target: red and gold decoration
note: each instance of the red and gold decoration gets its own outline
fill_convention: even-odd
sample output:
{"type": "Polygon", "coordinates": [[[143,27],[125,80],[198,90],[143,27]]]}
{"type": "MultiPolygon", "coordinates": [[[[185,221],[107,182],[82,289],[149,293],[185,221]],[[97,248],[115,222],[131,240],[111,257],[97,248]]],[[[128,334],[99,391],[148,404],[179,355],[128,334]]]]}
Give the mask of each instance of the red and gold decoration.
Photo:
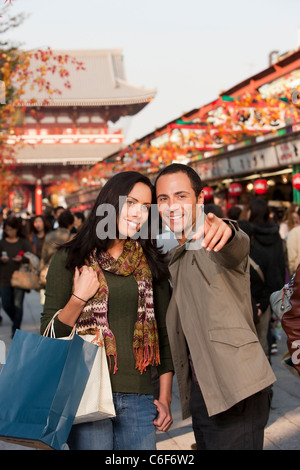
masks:
{"type": "MultiPolygon", "coordinates": [[[[211,104],[209,111],[203,113],[203,108],[199,109],[198,117],[191,121],[180,119],[166,127],[167,138],[159,144],[153,140],[158,140],[162,136],[158,134],[151,142],[145,141],[137,141],[120,152],[114,160],[106,160],[95,165],[88,174],[88,181],[93,181],[94,176],[102,178],[110,178],[115,172],[130,170],[135,170],[149,175],[157,173],[160,169],[175,161],[189,163],[205,157],[205,152],[210,152],[231,144],[253,137],[276,131],[285,124],[286,119],[290,119],[290,122],[295,123],[300,120],[300,108],[292,102],[291,90],[286,90],[280,95],[265,97],[258,93],[246,93],[239,97],[221,96],[211,104]]],[[[236,193],[230,195],[238,196],[241,188],[234,185],[236,193]]],[[[80,172],[77,176],[77,181],[83,180],[80,172]]]]}

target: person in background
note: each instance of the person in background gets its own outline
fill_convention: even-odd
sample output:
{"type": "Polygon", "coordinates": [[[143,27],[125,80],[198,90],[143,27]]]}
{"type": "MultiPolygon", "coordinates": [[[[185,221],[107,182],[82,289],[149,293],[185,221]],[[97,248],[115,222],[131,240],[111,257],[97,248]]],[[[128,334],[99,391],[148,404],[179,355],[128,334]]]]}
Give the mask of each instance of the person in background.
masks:
{"type": "Polygon", "coordinates": [[[54,208],[54,220],[52,229],[55,230],[59,227],[59,220],[58,222],[59,215],[66,209],[62,206],[56,206],[58,207],[54,208]]]}
{"type": "Polygon", "coordinates": [[[58,218],[58,228],[49,232],[45,237],[41,255],[41,261],[40,270],[42,271],[45,266],[49,266],[49,264],[54,254],[59,246],[65,243],[70,239],[71,235],[71,230],[73,226],[74,222],[74,217],[72,213],[68,210],[63,210],[60,214],[58,218]]]}
{"type": "Polygon", "coordinates": [[[40,274],[41,290],[40,288],[41,303],[43,306],[45,298],[44,298],[46,282],[46,278],[51,260],[54,254],[59,246],[65,243],[73,237],[71,233],[72,228],[74,223],[74,217],[72,213],[68,210],[63,210],[60,214],[58,218],[58,223],[59,225],[57,229],[53,230],[46,234],[43,245],[41,254],[40,269],[40,274]]]}
{"type": "Polygon", "coordinates": [[[295,233],[294,232],[292,236],[289,243],[290,247],[290,258],[288,252],[287,243],[288,237],[290,233],[294,228],[299,227],[300,221],[299,210],[299,206],[293,203],[291,203],[289,207],[286,209],[279,227],[279,232],[282,239],[284,254],[285,258],[286,272],[286,276],[285,281],[287,284],[290,280],[290,277],[295,271],[298,265],[297,262],[297,258],[299,259],[297,255],[298,249],[296,237],[294,237],[295,233]]]}
{"type": "Polygon", "coordinates": [[[270,326],[271,311],[269,299],[272,292],[272,285],[271,281],[272,277],[272,271],[267,253],[263,250],[258,248],[253,245],[253,234],[254,228],[247,220],[239,220],[238,223],[239,227],[249,236],[250,242],[250,250],[249,254],[250,268],[250,285],[253,304],[254,321],[259,339],[263,349],[270,362],[270,343],[272,342],[270,326]]]}
{"type": "Polygon", "coordinates": [[[288,267],[289,276],[291,277],[296,271],[300,262],[300,226],[296,226],[289,231],[286,238],[287,263],[288,267]]]}
{"type": "MultiPolygon", "coordinates": [[[[249,208],[249,222],[252,226],[253,230],[253,234],[252,239],[253,247],[264,252],[268,257],[268,262],[271,275],[268,281],[270,293],[281,289],[285,283],[285,260],[283,244],[279,232],[279,225],[275,223],[269,216],[269,207],[265,200],[256,198],[250,201],[249,208]]],[[[272,338],[269,342],[269,355],[274,354],[278,351],[277,346],[277,340],[274,334],[275,324],[271,316],[271,309],[260,318],[260,328],[263,328],[262,324],[264,321],[264,328],[267,333],[267,338],[272,338]]]]}
{"type": "Polygon", "coordinates": [[[50,226],[51,230],[53,226],[55,221],[54,213],[54,209],[52,206],[48,205],[46,205],[43,210],[43,214],[47,221],[50,226]]]}
{"type": "Polygon", "coordinates": [[[116,417],[92,423],[75,424],[72,428],[68,442],[70,450],[156,450],[155,430],[166,431],[172,423],[170,408],[172,393],[173,366],[165,324],[165,316],[169,300],[169,289],[167,265],[164,255],[157,249],[155,241],[151,239],[151,229],[153,186],[147,177],[136,172],[130,171],[114,175],[102,188],[86,223],[74,238],[57,251],[51,263],[47,279],[45,306],[41,321],[42,333],[55,313],[60,312],[54,323],[56,337],[68,336],[75,324],[77,335],[94,334],[100,330],[103,334],[105,349],[111,366],[110,373],[116,417]],[[151,366],[156,366],[159,374],[159,399],[154,401],[151,371],[151,366]],[[105,210],[100,216],[99,209],[108,205],[113,210],[106,216],[105,210]],[[146,237],[142,237],[139,232],[146,223],[146,237]]]}
{"type": "Polygon", "coordinates": [[[228,218],[234,220],[238,221],[242,213],[242,208],[238,206],[233,206],[229,208],[227,214],[228,218]]]}
{"type": "Polygon", "coordinates": [[[85,216],[83,212],[75,212],[74,215],[74,223],[71,233],[77,234],[79,231],[82,227],[85,221],[85,216]]]}
{"type": "Polygon", "coordinates": [[[47,219],[42,215],[37,215],[32,218],[31,217],[29,234],[28,238],[31,244],[31,252],[39,258],[41,258],[42,249],[44,242],[46,234],[51,231],[51,227],[47,219]]]}
{"type": "Polygon", "coordinates": [[[285,240],[289,232],[300,224],[300,217],[298,212],[299,208],[299,206],[293,203],[291,203],[289,207],[286,210],[283,217],[279,227],[279,232],[282,239],[285,240]]]}
{"type": "Polygon", "coordinates": [[[23,316],[23,304],[25,292],[24,289],[11,286],[11,278],[14,271],[19,269],[22,261],[24,253],[31,250],[30,243],[24,236],[22,232],[22,225],[19,218],[13,216],[7,218],[4,225],[4,234],[3,238],[0,242],[0,281],[2,305],[4,310],[12,321],[12,338],[17,328],[20,330],[23,316]]]}
{"type": "Polygon", "coordinates": [[[82,227],[85,221],[85,216],[83,212],[75,212],[74,215],[74,225],[77,231],[79,231],[82,227]]]}
{"type": "Polygon", "coordinates": [[[291,358],[291,363],[297,372],[300,377],[300,309],[300,265],[296,268],[293,285],[293,293],[290,299],[291,309],[285,312],[282,317],[282,326],[287,336],[287,345],[291,358]]]}

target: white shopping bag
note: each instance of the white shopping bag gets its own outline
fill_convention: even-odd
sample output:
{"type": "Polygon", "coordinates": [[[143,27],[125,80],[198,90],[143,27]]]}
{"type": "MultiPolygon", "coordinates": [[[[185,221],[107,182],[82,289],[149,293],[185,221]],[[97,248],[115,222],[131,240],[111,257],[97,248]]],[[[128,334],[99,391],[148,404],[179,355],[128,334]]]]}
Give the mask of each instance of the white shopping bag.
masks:
{"type": "Polygon", "coordinates": [[[86,387],[77,411],[75,419],[73,424],[77,424],[85,422],[90,422],[104,419],[116,416],[114,406],[109,372],[106,353],[103,340],[100,331],[96,341],[96,336],[92,335],[82,335],[81,338],[89,342],[95,342],[98,346],[98,350],[86,387]]]}
{"type": "MultiPolygon", "coordinates": [[[[96,421],[116,416],[112,393],[110,378],[106,354],[104,345],[104,341],[100,329],[96,335],[79,335],[86,341],[92,343],[97,344],[98,350],[82,397],[74,420],[73,424],[96,421]]],[[[59,314],[60,310],[54,316],[43,334],[47,337],[50,332],[50,337],[55,338],[54,323],[55,317],[59,314]]],[[[69,337],[60,338],[58,339],[66,340],[70,339],[75,335],[75,325],[69,337]]]]}

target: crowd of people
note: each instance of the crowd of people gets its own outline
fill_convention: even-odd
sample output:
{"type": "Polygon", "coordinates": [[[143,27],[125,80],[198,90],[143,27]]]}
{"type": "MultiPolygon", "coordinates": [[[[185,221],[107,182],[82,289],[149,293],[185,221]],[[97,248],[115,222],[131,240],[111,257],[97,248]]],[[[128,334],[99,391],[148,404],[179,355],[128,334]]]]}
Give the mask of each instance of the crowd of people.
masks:
{"type": "Polygon", "coordinates": [[[171,407],[173,374],[176,373],[183,419],[191,415],[197,449],[262,449],[264,430],[269,414],[272,385],[276,379],[271,368],[271,355],[276,341],[269,299],[271,293],[282,288],[292,272],[290,242],[300,230],[298,208],[292,205],[283,221],[276,220],[264,199],[254,198],[247,207],[232,206],[227,213],[217,204],[204,204],[203,186],[198,174],[191,167],[173,163],[159,173],[154,186],[147,177],[136,172],[119,173],[109,180],[101,190],[87,219],[64,208],[57,208],[53,217],[33,216],[25,223],[15,214],[8,214],[3,223],[3,231],[0,243],[0,272],[2,307],[12,321],[12,333],[21,326],[24,294],[10,285],[11,274],[19,267],[28,251],[38,256],[43,309],[41,324],[42,335],[52,318],[56,337],[67,337],[75,326],[79,335],[102,333],[109,366],[116,418],[73,425],[68,444],[70,449],[155,450],[155,430],[167,431],[172,423],[171,407]],[[163,236],[153,239],[150,222],[155,216],[153,207],[157,208],[162,221],[174,235],[170,240],[173,250],[163,236]],[[115,228],[102,239],[98,231],[101,224],[115,228]],[[198,207],[204,207],[203,225],[197,227],[198,207]],[[115,214],[98,212],[102,205],[115,208],[115,214]],[[139,235],[147,221],[147,238],[139,235]]]}
{"type": "MultiPolygon", "coordinates": [[[[0,289],[2,310],[8,315],[12,322],[12,337],[16,330],[21,328],[23,313],[23,303],[26,290],[11,285],[12,275],[15,270],[19,270],[21,266],[29,264],[29,260],[26,256],[27,252],[33,254],[38,261],[38,266],[35,267],[40,277],[41,284],[41,304],[44,304],[44,290],[46,283],[46,275],[51,260],[58,246],[68,240],[77,233],[82,223],[85,219],[85,215],[81,212],[73,213],[69,210],[62,207],[57,207],[50,212],[48,209],[46,214],[38,215],[33,215],[27,214],[25,218],[20,216],[12,210],[0,210],[0,289]]],[[[2,311],[0,317],[0,323],[2,320],[2,311]]]]}

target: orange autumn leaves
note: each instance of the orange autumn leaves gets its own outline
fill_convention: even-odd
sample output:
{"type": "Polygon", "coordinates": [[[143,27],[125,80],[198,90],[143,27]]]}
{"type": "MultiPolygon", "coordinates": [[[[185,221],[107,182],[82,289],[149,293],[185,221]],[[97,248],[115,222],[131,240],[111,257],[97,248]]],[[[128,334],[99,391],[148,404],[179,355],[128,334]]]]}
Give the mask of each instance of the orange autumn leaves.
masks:
{"type": "Polygon", "coordinates": [[[5,102],[0,105],[0,204],[7,200],[9,190],[20,183],[12,172],[14,166],[16,153],[19,147],[8,143],[10,137],[15,135],[15,127],[23,124],[24,113],[26,108],[25,104],[33,106],[31,113],[35,114],[34,104],[36,103],[40,96],[44,96],[40,105],[48,105],[50,96],[57,95],[61,95],[63,87],[70,88],[71,84],[69,80],[69,68],[72,67],[79,71],[85,69],[83,63],[68,55],[55,54],[51,49],[41,50],[26,52],[11,48],[13,49],[0,51],[0,79],[4,85],[5,95],[5,102]],[[59,77],[60,88],[53,87],[51,81],[51,77],[59,77]],[[25,103],[25,92],[29,89],[35,96],[25,103]]]}

